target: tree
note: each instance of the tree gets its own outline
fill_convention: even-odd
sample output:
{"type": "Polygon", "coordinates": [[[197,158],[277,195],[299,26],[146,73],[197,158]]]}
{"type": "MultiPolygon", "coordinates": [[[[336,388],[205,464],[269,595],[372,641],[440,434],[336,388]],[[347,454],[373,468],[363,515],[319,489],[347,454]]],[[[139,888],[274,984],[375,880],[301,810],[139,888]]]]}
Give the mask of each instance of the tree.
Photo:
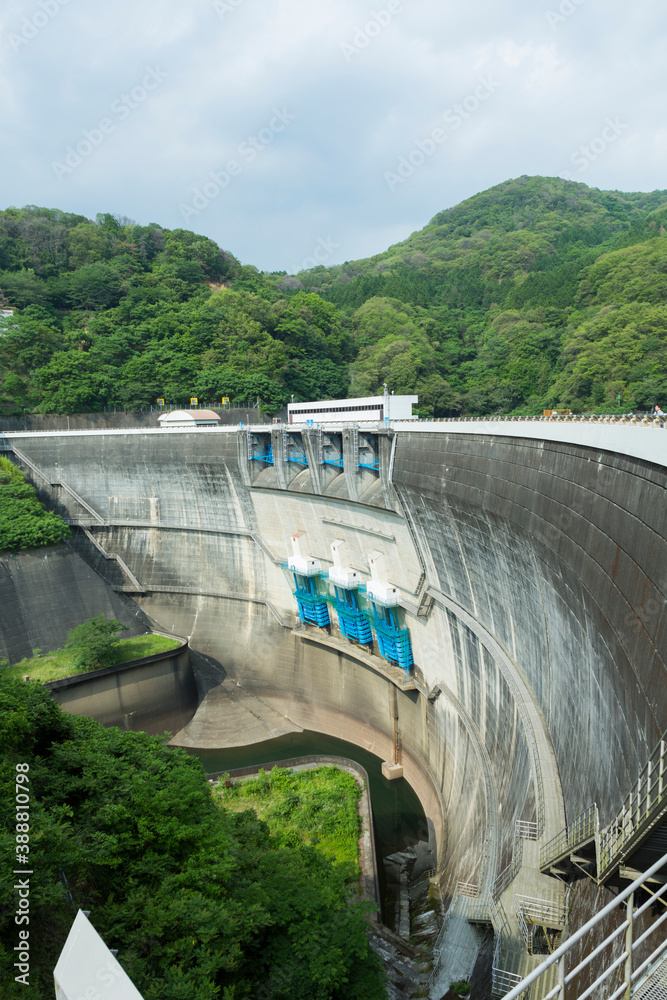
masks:
{"type": "Polygon", "coordinates": [[[103,261],[107,255],[107,245],[100,227],[88,222],[80,224],[69,231],[67,243],[69,255],[69,264],[72,269],[77,269],[84,266],[103,261]]]}
{"type": "Polygon", "coordinates": [[[38,499],[34,488],[24,481],[24,474],[5,457],[0,457],[0,551],[12,551],[46,545],[60,544],[71,535],[67,524],[56,513],[47,511],[38,499]]]}
{"type": "Polygon", "coordinates": [[[48,363],[34,372],[34,382],[41,391],[41,402],[37,408],[39,412],[72,413],[93,411],[99,408],[108,399],[112,389],[112,380],[107,370],[98,370],[95,360],[89,353],[77,350],[61,351],[54,355],[48,363]]]}
{"type": "MultiPolygon", "coordinates": [[[[232,813],[215,804],[200,762],[185,751],[165,745],[159,737],[102,726],[88,718],[65,714],[40,683],[9,680],[0,670],[0,701],[4,713],[0,736],[0,794],[14,802],[17,773],[28,773],[31,793],[30,840],[24,853],[17,850],[15,809],[0,813],[0,895],[11,900],[17,853],[30,855],[30,886],[31,1000],[53,998],[52,971],[73,921],[73,905],[90,911],[92,922],[146,1000],[251,1000],[386,1000],[379,960],[369,947],[364,916],[369,906],[351,901],[350,865],[334,862],[317,847],[296,842],[284,845],[252,811],[232,813]]],[[[14,981],[14,907],[0,906],[0,976],[3,980],[2,1000],[19,1000],[26,991],[14,981]]]]}
{"type": "Polygon", "coordinates": [[[301,400],[336,399],[347,398],[349,387],[349,379],[346,366],[339,365],[328,359],[321,359],[313,360],[306,358],[295,358],[288,363],[286,374],[286,388],[289,393],[293,393],[301,400]]]}
{"type": "Polygon", "coordinates": [[[0,273],[0,288],[11,306],[20,309],[30,305],[45,305],[48,300],[48,289],[46,284],[31,268],[14,272],[7,271],[0,273]]]}
{"type": "Polygon", "coordinates": [[[69,278],[69,292],[74,305],[86,309],[98,309],[107,308],[117,305],[121,297],[122,285],[122,279],[117,270],[109,264],[100,261],[82,266],[72,273],[69,278]]]}
{"type": "Polygon", "coordinates": [[[127,629],[122,623],[102,615],[92,618],[69,631],[65,647],[73,653],[75,666],[93,669],[112,665],[118,638],[118,632],[127,629]]]}

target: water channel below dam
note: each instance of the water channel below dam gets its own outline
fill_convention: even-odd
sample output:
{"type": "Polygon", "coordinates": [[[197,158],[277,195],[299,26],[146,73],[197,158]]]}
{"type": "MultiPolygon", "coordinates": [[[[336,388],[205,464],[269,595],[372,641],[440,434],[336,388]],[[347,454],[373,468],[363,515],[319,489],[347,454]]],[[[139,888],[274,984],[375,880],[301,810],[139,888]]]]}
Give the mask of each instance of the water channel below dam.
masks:
{"type": "Polygon", "coordinates": [[[418,857],[415,863],[415,871],[435,866],[435,860],[428,850],[428,828],[426,818],[418,797],[405,779],[387,780],[381,773],[381,758],[351,743],[313,732],[303,731],[249,746],[215,750],[209,749],[187,748],[188,752],[199,758],[208,774],[299,757],[323,754],[335,755],[348,758],[360,764],[367,771],[373,813],[375,841],[383,906],[383,921],[391,928],[395,923],[392,906],[386,904],[394,895],[393,866],[385,860],[392,856],[412,849],[417,851],[418,857]]]}

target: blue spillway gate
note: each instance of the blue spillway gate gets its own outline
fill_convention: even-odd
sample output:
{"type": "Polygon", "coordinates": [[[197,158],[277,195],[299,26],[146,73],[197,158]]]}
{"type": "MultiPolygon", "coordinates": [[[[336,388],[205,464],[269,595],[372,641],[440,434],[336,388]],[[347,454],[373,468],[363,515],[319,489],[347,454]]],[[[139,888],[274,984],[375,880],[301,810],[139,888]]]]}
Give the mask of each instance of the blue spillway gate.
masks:
{"type": "Polygon", "coordinates": [[[361,644],[371,644],[373,639],[371,627],[364,613],[359,607],[356,591],[340,587],[335,587],[335,596],[333,604],[337,614],[341,632],[346,637],[361,644]]]}
{"type": "Polygon", "coordinates": [[[398,621],[396,608],[388,608],[372,602],[374,623],[380,655],[389,661],[396,663],[406,671],[409,675],[414,662],[408,628],[401,628],[398,621]]]}
{"type": "Polygon", "coordinates": [[[328,627],[331,623],[327,603],[317,590],[316,578],[303,576],[297,573],[293,573],[295,585],[295,595],[299,609],[299,613],[303,622],[316,625],[320,627],[328,627]]]}
{"type": "Polygon", "coordinates": [[[259,455],[252,455],[251,460],[256,461],[262,461],[273,466],[274,462],[272,446],[269,446],[268,450],[265,454],[259,455]]]}

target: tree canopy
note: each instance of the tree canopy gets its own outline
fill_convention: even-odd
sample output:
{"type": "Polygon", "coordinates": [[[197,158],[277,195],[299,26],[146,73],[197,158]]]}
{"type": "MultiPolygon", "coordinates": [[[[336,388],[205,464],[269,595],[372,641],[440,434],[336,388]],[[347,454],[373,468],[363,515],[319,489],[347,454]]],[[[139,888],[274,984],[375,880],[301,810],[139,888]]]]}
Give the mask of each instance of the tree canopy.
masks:
{"type": "Polygon", "coordinates": [[[25,481],[23,473],[5,457],[0,456],[0,552],[16,550],[62,543],[70,534],[70,529],[60,516],[53,512],[47,511],[37,497],[35,489],[25,481]]]}
{"type": "Polygon", "coordinates": [[[41,684],[6,679],[0,670],[0,700],[4,720],[0,733],[0,781],[4,805],[0,829],[1,872],[0,965],[5,998],[22,997],[26,988],[14,981],[14,946],[18,939],[14,919],[16,835],[15,795],[17,763],[28,776],[30,885],[31,997],[42,1000],[53,996],[52,972],[78,907],[90,911],[92,922],[146,1000],[356,1000],[385,998],[379,962],[366,939],[365,904],[354,903],[350,864],[333,861],[321,848],[292,837],[288,845],[251,811],[233,812],[215,803],[198,759],[149,735],[105,728],[87,717],[65,715],[41,684]]]}
{"type": "Polygon", "coordinates": [[[435,216],[423,229],[377,256],[328,268],[319,266],[298,275],[262,274],[196,232],[140,225],[102,213],[93,219],[34,206],[0,212],[0,291],[15,313],[3,321],[0,334],[0,412],[83,412],[110,406],[145,407],[160,398],[184,406],[193,395],[209,405],[227,396],[240,403],[259,401],[273,414],[290,399],[335,398],[376,393],[385,381],[394,392],[419,393],[421,415],[540,412],[543,407],[567,406],[576,411],[646,408],[667,398],[667,356],[664,318],[667,307],[667,192],[639,193],[603,192],[560,178],[521,177],[497,186],[435,216]],[[621,346],[610,355],[608,335],[621,346]]]}

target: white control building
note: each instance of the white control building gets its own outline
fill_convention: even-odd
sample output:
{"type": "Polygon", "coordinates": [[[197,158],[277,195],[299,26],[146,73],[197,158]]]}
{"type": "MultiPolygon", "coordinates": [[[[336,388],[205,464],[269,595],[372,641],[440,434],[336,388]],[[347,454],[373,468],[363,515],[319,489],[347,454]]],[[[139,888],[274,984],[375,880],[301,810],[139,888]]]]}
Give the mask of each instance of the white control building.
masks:
{"type": "Polygon", "coordinates": [[[288,420],[290,424],[304,424],[311,420],[315,423],[372,422],[383,422],[387,420],[417,420],[412,411],[412,405],[418,402],[418,395],[396,395],[385,393],[384,396],[366,397],[337,400],[318,401],[288,404],[288,420]]]}

